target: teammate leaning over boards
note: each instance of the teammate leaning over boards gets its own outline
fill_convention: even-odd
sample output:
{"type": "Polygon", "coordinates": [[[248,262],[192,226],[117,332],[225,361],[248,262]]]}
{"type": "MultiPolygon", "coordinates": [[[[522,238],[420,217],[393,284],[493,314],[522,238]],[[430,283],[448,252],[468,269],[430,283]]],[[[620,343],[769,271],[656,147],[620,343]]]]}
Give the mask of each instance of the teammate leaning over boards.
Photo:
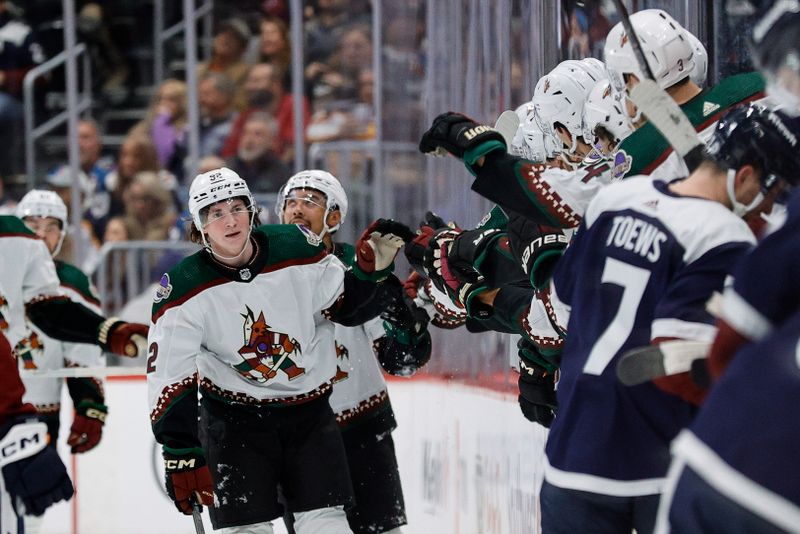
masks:
{"type": "Polygon", "coordinates": [[[332,320],[345,325],[358,325],[381,312],[376,281],[386,279],[407,228],[393,221],[380,220],[369,227],[356,244],[356,266],[350,271],[334,256],[327,254],[318,234],[300,225],[256,226],[256,207],[244,180],[226,167],[198,175],[190,186],[189,207],[193,222],[192,239],[203,244],[205,249],[189,257],[163,276],[154,300],[147,369],[152,428],[158,442],[164,446],[167,490],[179,510],[189,515],[193,502],[209,505],[213,526],[225,532],[272,533],[271,521],[283,514],[276,495],[280,484],[298,533],[350,533],[343,507],[353,500],[342,437],[328,402],[336,369],[332,320]],[[203,398],[198,409],[198,388],[203,398]]]}
{"type": "MultiPolygon", "coordinates": [[[[658,515],[657,532],[793,532],[800,526],[800,496],[796,478],[787,474],[799,470],[795,444],[800,440],[800,431],[796,411],[800,398],[800,289],[797,274],[800,269],[800,190],[795,189],[788,205],[788,214],[784,225],[764,239],[736,270],[733,287],[726,291],[723,306],[723,321],[709,357],[712,372],[720,377],[691,426],[677,437],[672,448],[673,458],[658,515]]],[[[795,146],[776,156],[793,168],[794,184],[800,183],[800,171],[795,157],[800,131],[797,121],[800,106],[800,2],[766,2],[753,31],[754,58],[768,79],[767,91],[792,118],[783,123],[791,128],[784,134],[795,146]]]]}
{"type": "Polygon", "coordinates": [[[557,391],[558,409],[546,445],[545,481],[542,490],[542,525],[545,532],[581,532],[594,528],[609,532],[652,532],[658,498],[667,471],[670,440],[691,421],[699,393],[684,376],[628,388],[616,380],[615,363],[626,349],[670,339],[711,340],[715,332],[712,317],[704,308],[712,292],[721,290],[726,276],[756,241],[741,217],[760,202],[761,191],[775,186],[781,179],[773,174],[775,155],[783,153],[788,144],[772,112],[757,106],[736,109],[722,120],[709,145],[710,158],[686,179],[669,183],[643,177],[608,186],[592,201],[576,237],[557,266],[552,280],[552,299],[561,303],[559,323],[567,331],[557,391]]]}
{"type": "MultiPolygon", "coordinates": [[[[63,342],[51,338],[33,325],[29,336],[18,342],[15,350],[20,369],[50,370],[76,366],[96,366],[102,364],[100,348],[95,345],[63,342]]],[[[67,442],[72,448],[72,453],[82,453],[93,449],[100,441],[107,412],[102,383],[96,378],[66,378],[67,386],[75,407],[76,414],[67,442]]],[[[32,190],[23,197],[16,208],[16,215],[43,240],[52,256],[57,255],[64,237],[67,223],[67,208],[59,196],[52,191],[32,190]]],[[[48,425],[50,443],[55,446],[59,432],[59,418],[62,378],[36,378],[23,378],[26,388],[25,401],[33,403],[44,422],[48,425]]],[[[98,298],[88,277],[72,265],[54,260],[62,292],[71,299],[100,314],[98,298]]]]}
{"type": "MultiPolygon", "coordinates": [[[[356,504],[347,510],[348,523],[355,534],[398,533],[406,521],[404,500],[391,432],[397,427],[380,366],[393,375],[410,376],[430,359],[431,339],[426,327],[428,320],[427,313],[412,303],[405,303],[401,282],[391,274],[381,289],[380,301],[386,303],[382,315],[361,325],[349,327],[337,324],[334,332],[337,367],[330,403],[342,433],[356,504]]],[[[279,192],[275,209],[282,223],[304,225],[321,238],[326,250],[351,268],[357,268],[357,256],[353,245],[333,240],[334,235],[346,218],[348,205],[346,193],[337,179],[329,173],[321,170],[305,170],[291,177],[279,192]]]]}
{"type": "MultiPolygon", "coordinates": [[[[503,138],[491,127],[479,124],[460,114],[446,113],[435,118],[430,129],[421,137],[420,150],[425,153],[439,153],[445,151],[461,159],[475,177],[472,189],[489,200],[539,223],[566,228],[577,227],[593,194],[603,185],[624,177],[645,174],[668,180],[685,176],[687,169],[660,133],[649,123],[644,124],[622,142],[612,157],[568,173],[506,154],[503,138]]],[[[658,63],[651,61],[651,66],[660,84],[678,103],[704,138],[710,135],[717,120],[728,110],[738,105],[763,98],[764,81],[758,74],[748,73],[727,78],[715,87],[704,91],[689,78],[693,68],[693,50],[684,29],[663,10],[651,9],[632,14],[631,21],[640,38],[646,55],[659,57],[658,63]]],[[[605,58],[607,70],[615,89],[621,92],[629,91],[642,76],[622,24],[618,23],[609,33],[605,47],[605,58]]]]}

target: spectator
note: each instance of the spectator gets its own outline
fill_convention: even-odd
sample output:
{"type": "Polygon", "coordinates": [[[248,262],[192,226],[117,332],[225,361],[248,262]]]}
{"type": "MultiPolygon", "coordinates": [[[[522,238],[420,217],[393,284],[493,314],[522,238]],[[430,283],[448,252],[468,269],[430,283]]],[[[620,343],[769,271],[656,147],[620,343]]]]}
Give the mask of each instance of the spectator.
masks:
{"type": "Polygon", "coordinates": [[[233,105],[236,88],[235,82],[224,73],[207,73],[201,80],[198,89],[198,96],[200,111],[200,156],[219,155],[225,140],[229,134],[236,115],[233,105]]]}
{"type": "MultiPolygon", "coordinates": [[[[162,169],[159,163],[155,147],[151,140],[144,135],[129,134],[121,147],[117,163],[117,168],[107,176],[106,185],[111,197],[110,216],[123,214],[125,210],[124,199],[124,193],[133,181],[136,174],[143,171],[150,171],[157,172],[165,188],[172,192],[173,196],[177,196],[177,182],[174,175],[162,169]]],[[[177,198],[175,200],[177,206],[177,198]]]]}
{"type": "Polygon", "coordinates": [[[103,6],[96,2],[88,2],[81,8],[76,21],[80,41],[87,43],[92,64],[93,79],[96,83],[94,89],[99,89],[102,96],[111,103],[119,104],[127,98],[129,90],[128,85],[130,70],[109,28],[108,22],[109,18],[103,6]]]}
{"type": "Polygon", "coordinates": [[[260,61],[270,63],[283,72],[288,72],[290,68],[291,58],[291,49],[289,33],[287,24],[282,20],[274,18],[262,18],[260,25],[260,61]]]}
{"type": "Polygon", "coordinates": [[[126,220],[123,216],[116,216],[109,219],[103,237],[103,243],[128,241],[130,238],[130,232],[127,225],[126,220]]]}
{"type": "MultiPolygon", "coordinates": [[[[274,148],[275,153],[286,163],[293,158],[294,133],[293,96],[287,89],[289,79],[269,63],[260,63],[251,67],[245,86],[248,102],[248,107],[240,113],[237,119],[232,126],[231,133],[226,140],[220,155],[226,158],[233,157],[237,152],[244,124],[253,113],[260,112],[265,112],[274,117],[278,124],[278,132],[274,148]]],[[[304,96],[303,101],[304,115],[303,119],[304,129],[308,127],[310,120],[310,110],[308,102],[304,96]]]]}
{"type": "Polygon", "coordinates": [[[318,0],[313,17],[305,24],[305,31],[308,41],[306,49],[306,60],[309,68],[319,68],[315,63],[322,65],[327,63],[336,49],[337,45],[348,24],[353,23],[348,10],[349,4],[348,0],[318,0]]]}
{"type": "Polygon", "coordinates": [[[249,188],[253,193],[277,192],[281,185],[287,180],[291,173],[288,167],[277,157],[273,151],[277,126],[275,120],[266,113],[260,112],[250,116],[244,126],[236,157],[227,160],[227,166],[234,171],[247,182],[249,188]]]}
{"type": "Polygon", "coordinates": [[[238,18],[230,18],[223,22],[219,27],[213,40],[211,57],[208,62],[201,63],[198,67],[198,79],[203,79],[208,73],[218,73],[226,75],[233,82],[236,93],[234,102],[237,109],[241,109],[246,105],[243,86],[247,75],[248,66],[242,59],[252,35],[246,22],[238,18]]]}
{"type": "Polygon", "coordinates": [[[316,70],[310,67],[306,71],[306,75],[313,87],[312,92],[315,98],[329,98],[354,101],[357,95],[356,84],[356,77],[360,71],[371,67],[372,55],[372,47],[369,28],[359,26],[352,28],[343,34],[339,42],[336,54],[328,64],[319,64],[316,70]]]}
{"type": "Polygon", "coordinates": [[[146,118],[135,126],[130,133],[149,136],[155,146],[160,165],[171,172],[180,181],[183,176],[183,161],[186,155],[187,87],[183,81],[168,78],[159,87],[157,93],[148,110],[146,118]]]}
{"type": "Polygon", "coordinates": [[[78,137],[79,159],[81,169],[88,177],[91,187],[91,192],[87,202],[85,217],[92,225],[94,236],[103,236],[108,218],[111,205],[111,198],[106,186],[106,178],[113,168],[113,162],[111,158],[102,156],[102,142],[97,123],[91,119],[83,119],[78,122],[78,137]]]}
{"type": "Polygon", "coordinates": [[[30,27],[12,18],[7,0],[0,0],[0,174],[8,175],[19,172],[23,165],[19,157],[23,131],[22,81],[25,75],[30,69],[44,61],[43,49],[35,39],[30,27]]]}
{"type": "Polygon", "coordinates": [[[372,106],[374,83],[374,77],[371,69],[363,69],[358,76],[357,90],[358,100],[355,104],[344,105],[341,101],[334,101],[327,103],[322,103],[312,117],[311,122],[307,130],[307,138],[309,143],[330,141],[340,139],[370,139],[374,137],[375,133],[374,115],[372,106]]]}
{"type": "Polygon", "coordinates": [[[173,229],[177,220],[170,191],[164,187],[163,183],[157,172],[150,171],[138,172],[124,194],[125,208],[125,221],[130,240],[166,240],[174,236],[173,229]]]}

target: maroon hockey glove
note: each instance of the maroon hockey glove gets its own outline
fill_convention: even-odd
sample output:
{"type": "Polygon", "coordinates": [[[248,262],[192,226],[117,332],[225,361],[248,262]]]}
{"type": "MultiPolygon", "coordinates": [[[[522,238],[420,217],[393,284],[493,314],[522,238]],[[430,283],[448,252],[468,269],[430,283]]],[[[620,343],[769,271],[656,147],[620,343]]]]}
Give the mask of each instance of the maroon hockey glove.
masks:
{"type": "Polygon", "coordinates": [[[107,415],[107,407],[102,404],[94,403],[90,401],[82,401],[76,407],[76,413],[67,442],[71,447],[72,454],[87,452],[97,446],[102,436],[102,431],[107,415]]]}
{"type": "Polygon", "coordinates": [[[417,272],[413,271],[409,276],[403,283],[404,292],[409,298],[414,299],[418,297],[420,286],[424,280],[422,276],[417,272]]]}
{"type": "Polygon", "coordinates": [[[6,489],[19,515],[42,515],[49,506],[58,501],[70,499],[75,492],[64,465],[59,457],[55,448],[46,445],[47,428],[44,423],[34,418],[20,417],[0,427],[0,448],[3,452],[2,463],[2,474],[6,489]],[[25,509],[16,508],[20,502],[25,509]],[[31,455],[31,450],[39,450],[31,455]]]}
{"type": "Polygon", "coordinates": [[[98,344],[105,350],[121,356],[136,357],[139,351],[138,345],[145,346],[149,328],[147,325],[139,323],[131,323],[123,321],[115,317],[106,319],[100,326],[98,333],[98,344]]]}
{"type": "Polygon", "coordinates": [[[166,490],[169,496],[174,502],[178,510],[187,515],[192,515],[192,503],[210,506],[214,503],[213,484],[210,472],[205,462],[201,449],[171,449],[165,446],[163,454],[165,464],[166,490]]]}
{"type": "Polygon", "coordinates": [[[362,272],[368,275],[389,269],[400,248],[407,242],[412,240],[414,235],[410,228],[403,224],[390,219],[378,219],[367,228],[356,243],[356,259],[357,265],[362,272]]]}
{"type": "Polygon", "coordinates": [[[429,130],[424,133],[419,144],[419,150],[424,154],[443,155],[449,153],[465,162],[469,166],[473,165],[479,158],[494,150],[506,151],[506,143],[501,134],[491,126],[480,124],[460,113],[449,112],[440,115],[435,118],[429,130]]]}
{"type": "Polygon", "coordinates": [[[425,214],[425,218],[420,224],[415,237],[411,241],[406,244],[404,251],[406,258],[410,264],[420,275],[427,276],[423,263],[425,251],[428,247],[431,239],[439,233],[443,231],[448,231],[457,229],[457,225],[454,223],[447,224],[441,217],[430,211],[425,214]]]}

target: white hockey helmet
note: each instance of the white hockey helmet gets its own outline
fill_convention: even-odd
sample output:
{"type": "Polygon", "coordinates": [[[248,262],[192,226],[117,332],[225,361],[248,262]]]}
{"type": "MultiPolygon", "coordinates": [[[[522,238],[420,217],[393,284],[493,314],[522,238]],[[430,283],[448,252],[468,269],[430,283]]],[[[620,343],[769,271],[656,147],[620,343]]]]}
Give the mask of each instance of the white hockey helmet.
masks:
{"type": "Polygon", "coordinates": [[[687,30],[685,33],[687,38],[692,46],[694,54],[694,67],[690,75],[693,82],[700,87],[704,87],[707,79],[708,61],[708,54],[706,49],[702,42],[693,34],[687,30]]]}
{"type": "Polygon", "coordinates": [[[223,167],[197,175],[192,182],[189,191],[188,207],[194,223],[198,230],[202,231],[204,225],[201,214],[202,209],[218,202],[239,197],[245,197],[249,209],[252,213],[251,221],[255,218],[256,206],[246,182],[237,173],[227,167],[223,167]]]}
{"type": "Polygon", "coordinates": [[[347,196],[339,180],[330,173],[322,170],[313,169],[302,171],[290,177],[288,181],[282,186],[278,193],[275,206],[275,210],[279,220],[282,220],[285,203],[290,191],[297,189],[311,189],[319,191],[326,196],[326,210],[323,220],[323,231],[320,238],[326,233],[333,233],[339,228],[346,218],[348,210],[348,201],[347,196]],[[328,227],[327,222],[328,214],[338,209],[341,215],[339,223],[332,227],[328,227]]]}
{"type": "Polygon", "coordinates": [[[591,87],[586,87],[574,73],[579,72],[586,74],[582,69],[575,67],[558,67],[537,81],[533,98],[536,120],[544,133],[551,136],[558,142],[558,147],[563,144],[557,134],[555,124],[560,122],[572,136],[571,146],[565,148],[569,154],[574,153],[578,145],[577,138],[583,134],[582,119],[582,112],[585,99],[591,87]]]}
{"type": "Polygon", "coordinates": [[[580,60],[581,65],[592,75],[592,77],[598,80],[606,79],[607,77],[605,64],[601,60],[592,57],[588,57],[580,60]]]}
{"type": "MultiPolygon", "coordinates": [[[[646,9],[630,15],[630,21],[636,33],[649,66],[656,81],[662,89],[667,89],[690,75],[694,69],[694,51],[684,28],[672,17],[661,9],[646,9]]],[[[604,50],[604,58],[609,79],[615,91],[624,94],[626,87],[623,75],[634,74],[641,80],[645,78],[634,53],[629,37],[620,21],[611,30],[606,39],[604,50]]]]}
{"type": "Polygon", "coordinates": [[[519,106],[515,111],[520,120],[518,129],[509,147],[509,152],[535,162],[543,162],[556,156],[559,150],[552,136],[545,134],[537,122],[535,116],[535,107],[532,101],[519,106]]]}
{"type": "Polygon", "coordinates": [[[25,194],[16,207],[15,212],[16,216],[22,219],[33,216],[38,217],[51,217],[57,219],[61,224],[61,229],[58,243],[51,255],[56,256],[60,250],[65,236],[68,223],[68,214],[66,205],[58,194],[52,191],[34,189],[25,194]]]}
{"type": "Polygon", "coordinates": [[[586,142],[594,146],[597,142],[595,130],[598,125],[603,126],[614,138],[616,145],[633,132],[629,118],[624,108],[623,97],[613,91],[608,80],[602,80],[593,87],[584,105],[583,123],[584,127],[584,138],[586,142]]]}

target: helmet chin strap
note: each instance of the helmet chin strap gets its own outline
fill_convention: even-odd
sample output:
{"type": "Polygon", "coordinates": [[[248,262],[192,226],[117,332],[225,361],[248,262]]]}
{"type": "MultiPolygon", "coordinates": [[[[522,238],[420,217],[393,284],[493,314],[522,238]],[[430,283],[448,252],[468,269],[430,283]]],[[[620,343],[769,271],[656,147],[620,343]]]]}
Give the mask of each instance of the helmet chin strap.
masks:
{"type": "Polygon", "coordinates": [[[738,201],[735,194],[735,183],[736,171],[732,169],[728,169],[727,174],[726,189],[729,200],[732,206],[732,212],[739,217],[743,217],[758,206],[764,200],[764,196],[760,191],[750,203],[746,205],[738,201]]]}
{"type": "Polygon", "coordinates": [[[60,236],[56,246],[51,254],[51,257],[55,258],[59,253],[62,247],[66,234],[66,229],[63,229],[60,234],[60,236]]]}
{"type": "Polygon", "coordinates": [[[246,249],[249,241],[249,238],[252,232],[254,218],[255,216],[255,212],[251,211],[250,223],[245,241],[242,248],[239,253],[233,256],[224,256],[213,250],[211,244],[207,241],[205,232],[201,231],[201,239],[202,239],[204,248],[211,254],[217,258],[224,260],[235,260],[242,256],[246,249]]]}

